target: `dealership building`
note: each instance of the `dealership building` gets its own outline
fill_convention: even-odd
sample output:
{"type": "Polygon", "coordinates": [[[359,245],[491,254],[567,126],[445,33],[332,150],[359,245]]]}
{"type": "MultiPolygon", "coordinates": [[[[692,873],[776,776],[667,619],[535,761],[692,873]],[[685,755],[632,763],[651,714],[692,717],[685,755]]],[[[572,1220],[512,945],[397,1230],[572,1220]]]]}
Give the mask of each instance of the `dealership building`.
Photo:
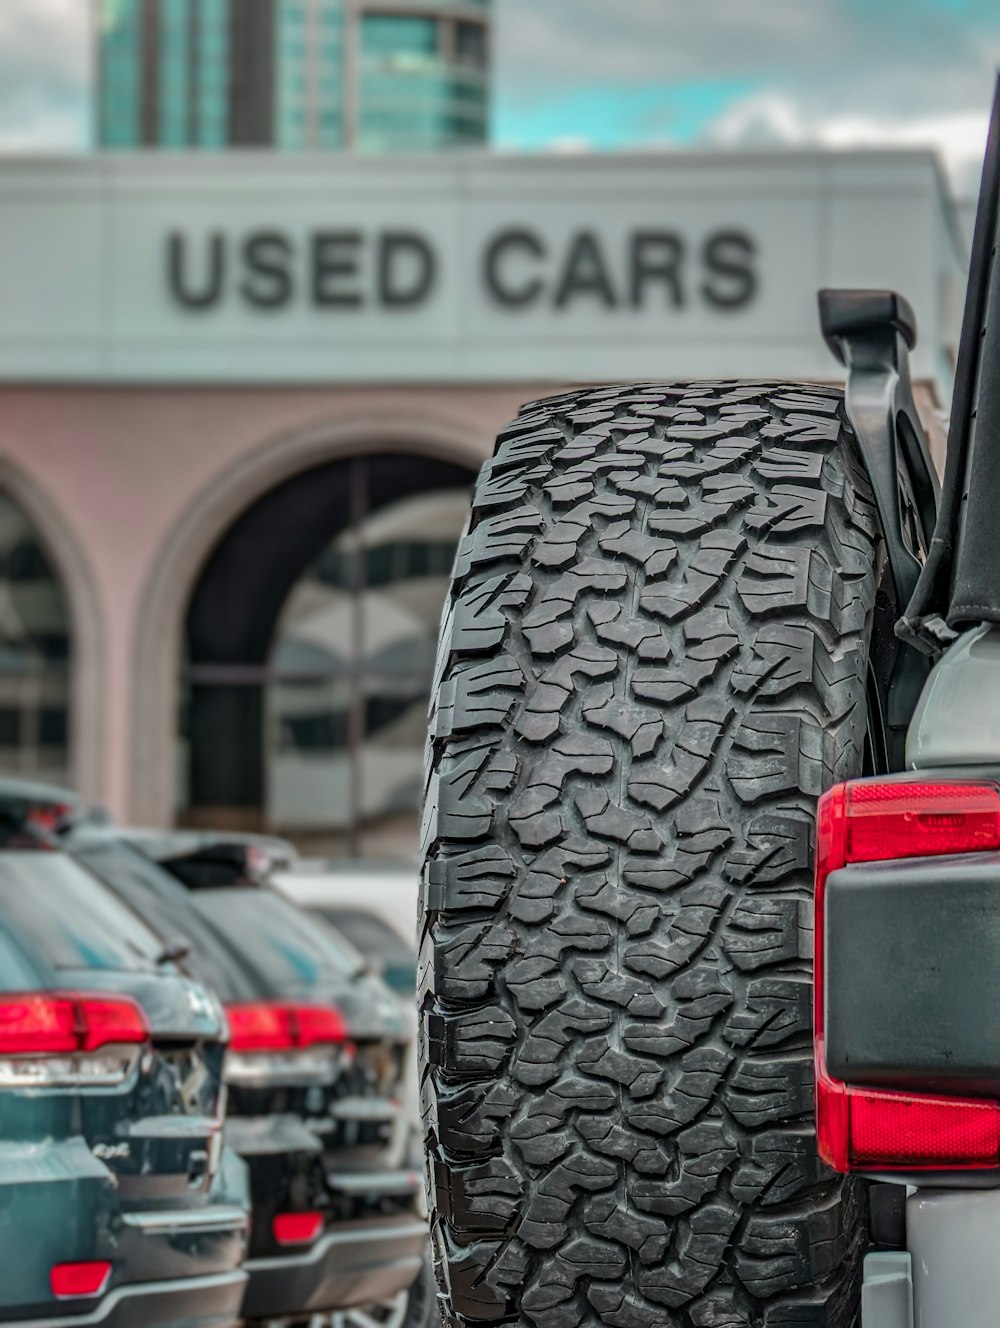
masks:
{"type": "Polygon", "coordinates": [[[937,161],[925,152],[506,157],[481,153],[370,157],[252,152],[220,154],[117,153],[71,159],[9,160],[0,165],[0,771],[66,781],[137,823],[221,824],[284,832],[328,853],[386,857],[415,846],[424,723],[438,615],[472,480],[500,425],[528,399],[580,382],[734,376],[837,380],[838,368],[818,335],[814,292],[824,285],[896,287],[915,305],[922,335],[914,359],[921,408],[940,447],[963,292],[963,251],[937,161]]]}

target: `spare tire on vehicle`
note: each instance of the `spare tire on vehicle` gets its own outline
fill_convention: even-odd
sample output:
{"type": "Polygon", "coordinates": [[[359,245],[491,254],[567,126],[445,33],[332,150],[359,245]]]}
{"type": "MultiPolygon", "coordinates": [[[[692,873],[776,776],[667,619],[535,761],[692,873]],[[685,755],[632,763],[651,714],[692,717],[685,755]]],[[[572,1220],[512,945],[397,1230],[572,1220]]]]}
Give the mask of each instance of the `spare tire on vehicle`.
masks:
{"type": "Polygon", "coordinates": [[[431,718],[421,925],[422,1078],[434,1246],[446,1317],[457,1326],[504,1322],[538,1328],[825,1327],[855,1322],[865,1227],[860,1183],[829,1172],[816,1155],[812,1109],[811,875],[815,800],[830,783],[863,773],[870,638],[884,562],[872,497],[838,390],[811,385],[705,382],[582,390],[531,405],[503,432],[479,479],[445,614],[431,718]]]}

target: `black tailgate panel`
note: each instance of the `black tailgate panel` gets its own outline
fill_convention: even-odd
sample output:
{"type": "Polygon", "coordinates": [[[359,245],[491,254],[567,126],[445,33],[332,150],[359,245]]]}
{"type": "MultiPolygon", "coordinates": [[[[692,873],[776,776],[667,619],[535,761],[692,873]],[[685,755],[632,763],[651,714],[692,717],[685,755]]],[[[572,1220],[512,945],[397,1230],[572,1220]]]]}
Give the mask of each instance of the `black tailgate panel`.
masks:
{"type": "Polygon", "coordinates": [[[948,1092],[1000,1093],[1000,854],[980,854],[851,866],[832,872],[825,886],[825,1031],[827,1068],[834,1077],[849,1083],[948,1092]]]}

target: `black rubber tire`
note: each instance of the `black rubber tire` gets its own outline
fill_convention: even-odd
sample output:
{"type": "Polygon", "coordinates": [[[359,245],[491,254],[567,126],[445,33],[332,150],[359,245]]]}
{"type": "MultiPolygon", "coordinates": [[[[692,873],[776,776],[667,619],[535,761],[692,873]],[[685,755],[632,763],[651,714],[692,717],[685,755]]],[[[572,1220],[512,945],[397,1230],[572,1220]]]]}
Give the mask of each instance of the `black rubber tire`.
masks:
{"type": "Polygon", "coordinates": [[[503,433],[479,480],[446,611],[431,720],[421,945],[422,1079],[436,1265],[451,1323],[509,1322],[541,1328],[631,1328],[846,1325],[855,1322],[864,1228],[861,1186],[827,1171],[815,1154],[811,1057],[811,864],[815,799],[831,782],[862,772],[868,644],[882,554],[870,492],[837,390],[813,386],[718,382],[580,391],[529,406],[503,433]]]}

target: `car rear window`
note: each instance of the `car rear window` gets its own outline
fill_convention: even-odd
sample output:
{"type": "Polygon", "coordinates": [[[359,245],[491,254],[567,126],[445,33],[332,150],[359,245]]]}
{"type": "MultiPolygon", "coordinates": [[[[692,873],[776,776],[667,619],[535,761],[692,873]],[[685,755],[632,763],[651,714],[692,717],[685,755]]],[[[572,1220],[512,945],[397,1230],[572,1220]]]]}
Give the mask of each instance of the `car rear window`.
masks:
{"type": "Polygon", "coordinates": [[[363,910],[325,906],[313,909],[343,935],[366,959],[381,961],[385,981],[398,993],[412,993],[416,985],[416,946],[408,946],[396,932],[378,916],[363,910]]]}
{"type": "Polygon", "coordinates": [[[54,987],[55,975],[45,964],[39,955],[31,952],[20,938],[16,937],[5,924],[0,923],[0,991],[6,992],[39,990],[54,987]]]}
{"type": "Polygon", "coordinates": [[[234,955],[212,932],[207,930],[191,904],[188,892],[165,870],[128,842],[114,838],[101,837],[90,840],[84,837],[71,843],[71,853],[78,860],[155,930],[163,942],[171,945],[183,941],[191,947],[182,961],[183,968],[193,976],[214,987],[223,1000],[250,999],[256,990],[234,955]]]}
{"type": "Polygon", "coordinates": [[[129,909],[84,868],[62,853],[30,851],[0,852],[0,911],[54,969],[87,969],[129,971],[155,971],[162,946],[156,935],[129,909]]]}
{"type": "Polygon", "coordinates": [[[275,994],[322,985],[327,982],[343,983],[355,977],[364,966],[360,956],[319,920],[267,888],[200,890],[190,896],[194,908],[213,929],[239,952],[244,961],[254,969],[268,993],[275,994]]]}

